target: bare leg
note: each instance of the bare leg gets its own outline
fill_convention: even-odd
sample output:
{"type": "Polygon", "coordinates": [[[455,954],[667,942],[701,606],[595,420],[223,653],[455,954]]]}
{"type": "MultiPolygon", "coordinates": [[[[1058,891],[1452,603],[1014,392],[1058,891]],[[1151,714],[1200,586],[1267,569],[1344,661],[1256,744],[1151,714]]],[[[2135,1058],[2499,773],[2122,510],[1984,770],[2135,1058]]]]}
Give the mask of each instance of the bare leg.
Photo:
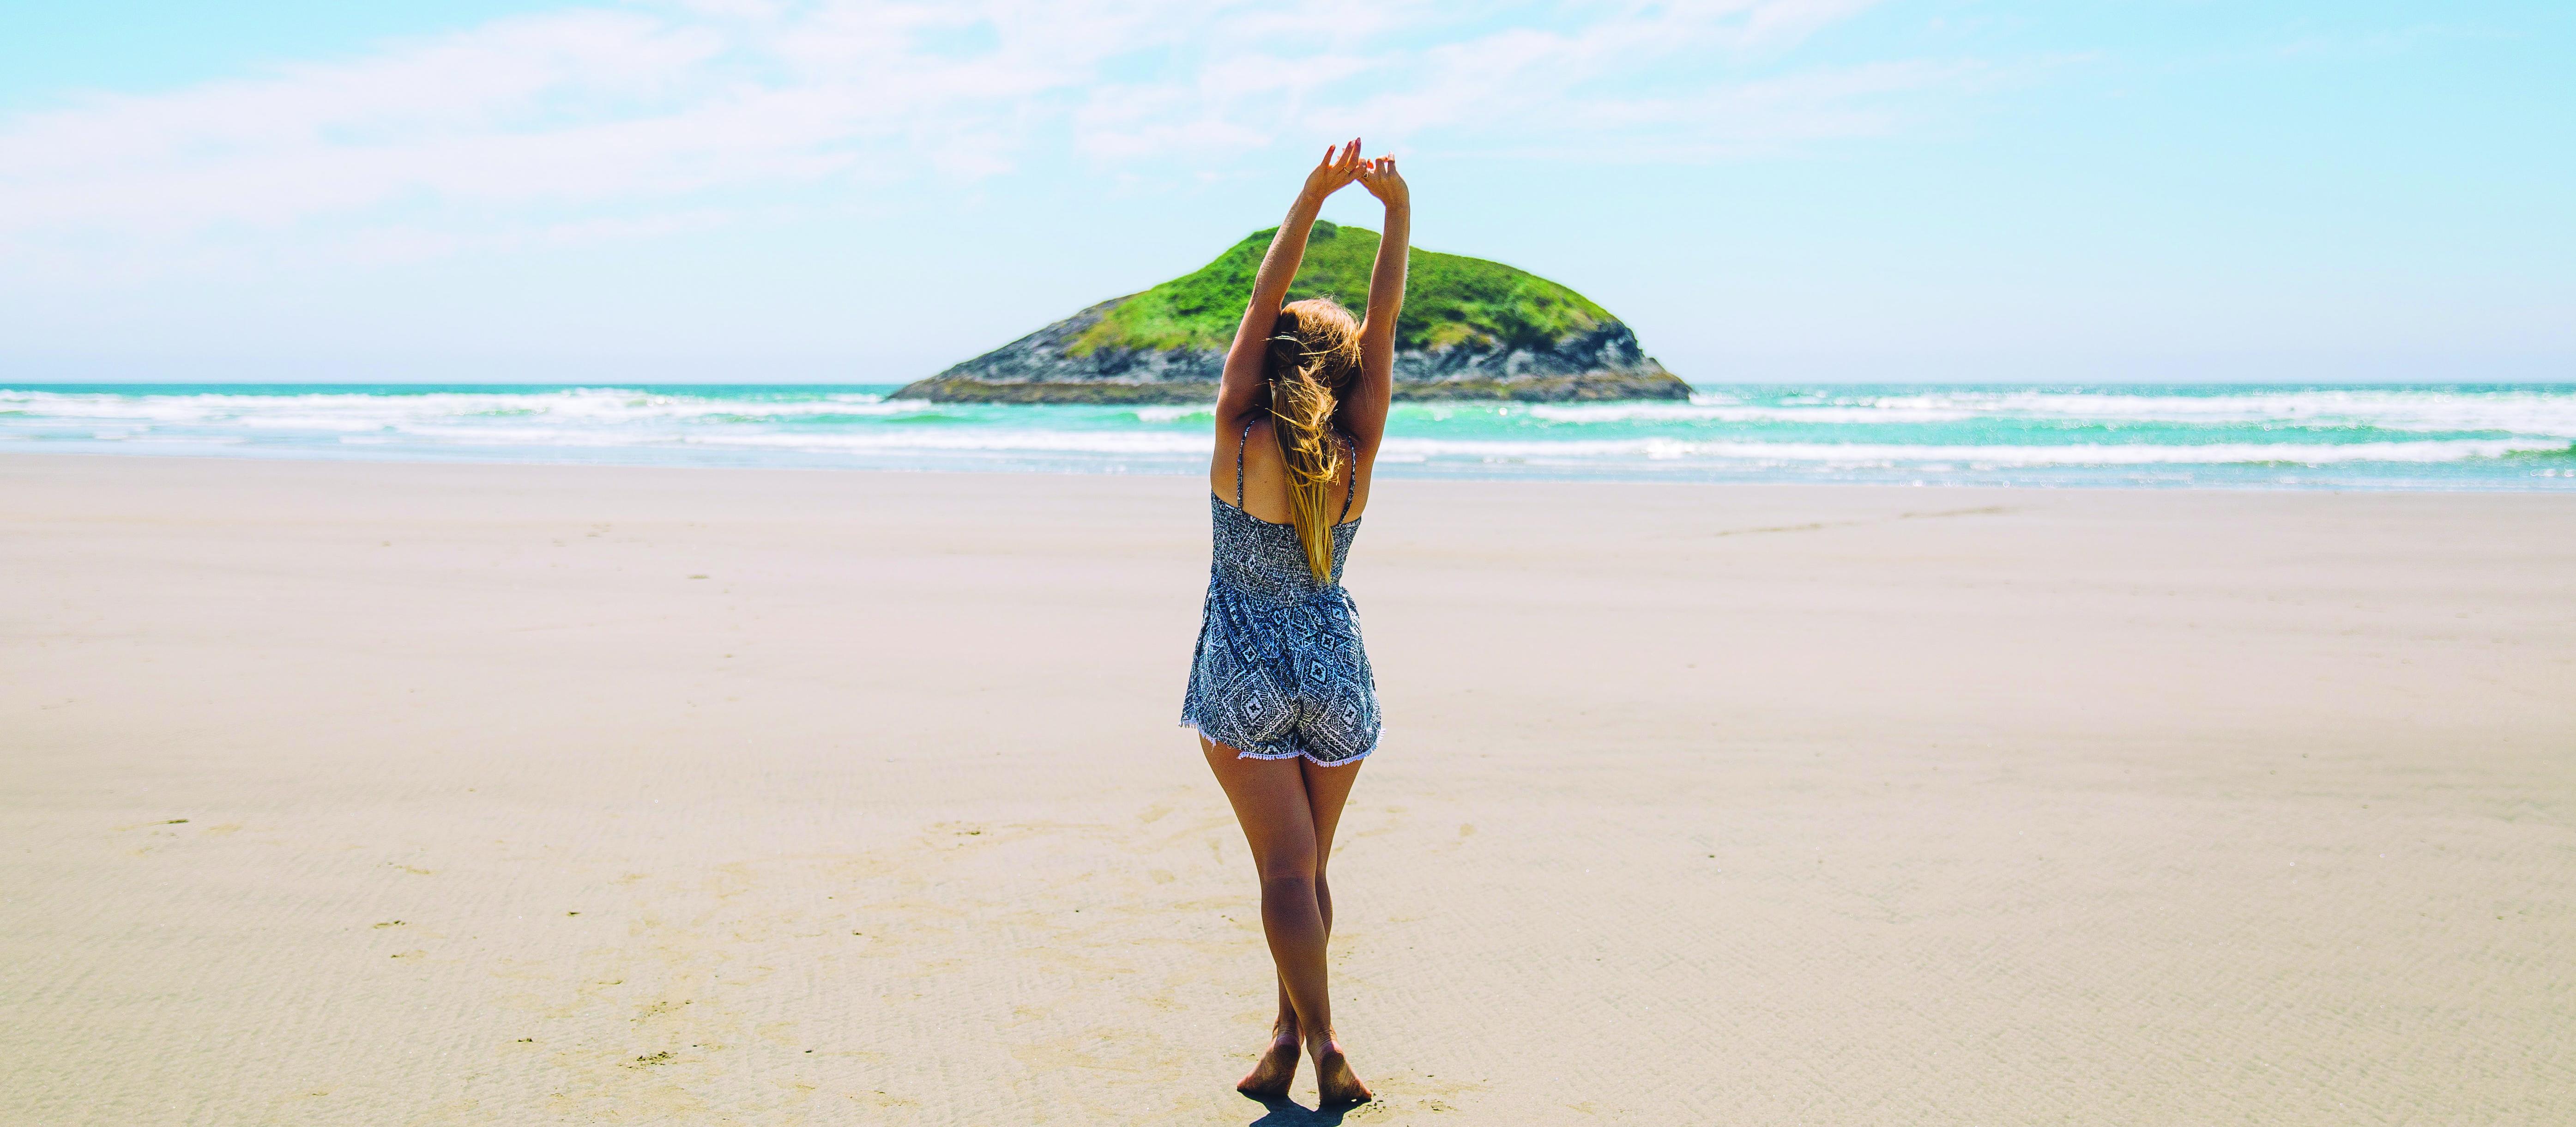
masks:
{"type": "Polygon", "coordinates": [[[1332,1033],[1325,953],[1329,900],[1322,881],[1325,854],[1357,766],[1321,770],[1297,760],[1243,760],[1232,747],[1202,739],[1203,751],[1243,826],[1261,879],[1263,924],[1292,1025],[1276,1029],[1272,1047],[1237,1089],[1257,1098],[1282,1098],[1294,1073],[1298,1042],[1317,1056],[1320,1090],[1325,1102],[1354,1102],[1369,1098],[1366,1089],[1352,1076],[1332,1033]]]}
{"type": "MultiPolygon", "coordinates": [[[[1315,881],[1315,894],[1325,937],[1329,940],[1333,918],[1333,906],[1326,876],[1337,824],[1362,763],[1325,767],[1301,760],[1301,768],[1309,796],[1309,807],[1318,842],[1315,881]]],[[[1320,1028],[1300,1027],[1314,1065],[1321,1104],[1349,1104],[1370,1101],[1371,1093],[1352,1070],[1328,1022],[1320,1028]]]]}
{"type": "MultiPolygon", "coordinates": [[[[1324,768],[1301,761],[1301,773],[1306,786],[1310,818],[1315,828],[1316,846],[1315,886],[1317,906],[1328,946],[1333,923],[1333,907],[1326,876],[1333,848],[1334,833],[1358,767],[1357,763],[1345,768],[1324,768]]],[[[1291,1073],[1298,1055],[1300,1027],[1284,977],[1278,985],[1278,1012],[1274,1022],[1274,1053],[1283,1045],[1291,1073]]]]}

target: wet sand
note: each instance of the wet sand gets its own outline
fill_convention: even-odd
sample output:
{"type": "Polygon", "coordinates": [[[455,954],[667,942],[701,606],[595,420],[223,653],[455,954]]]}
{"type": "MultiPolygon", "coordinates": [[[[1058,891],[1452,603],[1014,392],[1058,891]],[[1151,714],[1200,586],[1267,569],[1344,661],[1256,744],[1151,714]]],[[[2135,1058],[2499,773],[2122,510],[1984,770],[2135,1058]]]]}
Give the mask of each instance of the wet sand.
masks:
{"type": "MultiPolygon", "coordinates": [[[[1331,1123],[1234,1096],[1272,1005],[1246,850],[1176,711],[1206,572],[1206,507],[1195,479],[274,462],[0,456],[0,1122],[38,1124],[1331,1123]]],[[[1358,785],[1335,862],[1337,1015],[1358,1067],[1384,1097],[1349,1123],[2561,1123],[2576,1091],[2576,497],[1388,482],[1377,489],[1349,569],[1391,723],[1358,785]]]]}

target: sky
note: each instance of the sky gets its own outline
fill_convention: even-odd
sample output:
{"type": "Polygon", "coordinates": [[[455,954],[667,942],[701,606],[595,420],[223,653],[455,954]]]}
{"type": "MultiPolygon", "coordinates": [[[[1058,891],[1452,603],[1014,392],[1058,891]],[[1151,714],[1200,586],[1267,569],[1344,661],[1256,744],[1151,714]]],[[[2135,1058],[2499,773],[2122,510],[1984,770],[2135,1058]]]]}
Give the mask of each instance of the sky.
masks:
{"type": "MultiPolygon", "coordinates": [[[[1829,381],[2576,380],[2576,4],[2469,0],[1708,0],[1667,4],[957,0],[920,4],[711,0],[408,4],[19,0],[0,6],[0,381],[894,382],[923,377],[1093,303],[1188,271],[1280,216],[1325,143],[1354,136],[1399,159],[1416,197],[1415,245],[1499,260],[1571,285],[1621,317],[1670,369],[1699,384],[1829,381]]],[[[1328,203],[1325,218],[1376,228],[1376,203],[1355,188],[1328,203]]]]}

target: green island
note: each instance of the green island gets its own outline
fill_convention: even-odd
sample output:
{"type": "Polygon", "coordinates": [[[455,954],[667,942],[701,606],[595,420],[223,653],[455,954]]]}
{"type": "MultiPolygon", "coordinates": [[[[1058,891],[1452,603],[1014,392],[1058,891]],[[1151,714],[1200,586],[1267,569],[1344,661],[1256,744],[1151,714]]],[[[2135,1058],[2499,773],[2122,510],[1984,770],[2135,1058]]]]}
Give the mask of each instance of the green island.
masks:
{"type": "MultiPolygon", "coordinates": [[[[1405,308],[1397,326],[1396,394],[1399,399],[1507,399],[1568,400],[1687,397],[1690,388],[1639,349],[1632,332],[1605,309],[1564,285],[1494,261],[1416,249],[1411,252],[1405,308]]],[[[1252,233],[1196,271],[1132,295],[1106,301],[897,392],[901,397],[990,402],[1185,402],[1211,399],[1245,299],[1276,228],[1252,233]]],[[[1317,222],[1289,300],[1325,296],[1361,312],[1380,236],[1367,229],[1317,222]]]]}

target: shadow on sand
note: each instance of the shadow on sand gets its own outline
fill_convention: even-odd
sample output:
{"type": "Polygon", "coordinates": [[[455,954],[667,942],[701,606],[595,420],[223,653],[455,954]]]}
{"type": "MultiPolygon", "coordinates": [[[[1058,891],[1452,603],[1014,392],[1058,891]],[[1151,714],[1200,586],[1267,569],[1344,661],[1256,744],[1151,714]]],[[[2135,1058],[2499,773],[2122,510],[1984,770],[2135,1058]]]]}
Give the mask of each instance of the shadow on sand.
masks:
{"type": "Polygon", "coordinates": [[[1263,1116],[1251,1122],[1250,1127],[1336,1127],[1342,1123],[1345,1115],[1352,1107],[1368,1105],[1339,1105],[1327,1108],[1309,1108],[1289,1100],[1261,1100],[1267,1111],[1263,1116]]]}

